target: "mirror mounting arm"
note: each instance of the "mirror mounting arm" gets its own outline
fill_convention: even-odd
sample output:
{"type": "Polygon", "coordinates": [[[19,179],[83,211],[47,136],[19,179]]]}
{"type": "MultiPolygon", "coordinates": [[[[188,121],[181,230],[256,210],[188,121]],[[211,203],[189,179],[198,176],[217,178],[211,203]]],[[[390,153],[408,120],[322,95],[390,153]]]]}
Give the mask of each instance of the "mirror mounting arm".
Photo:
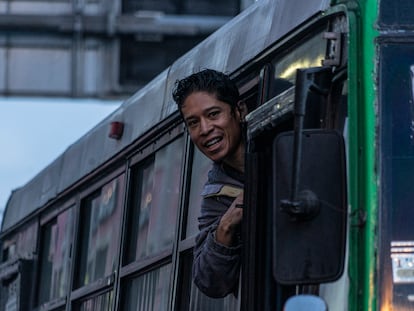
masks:
{"type": "Polygon", "coordinates": [[[319,213],[319,201],[316,195],[309,190],[304,190],[299,193],[300,173],[300,169],[302,153],[302,147],[303,125],[306,112],[306,106],[308,95],[310,91],[324,95],[328,95],[328,90],[321,87],[315,83],[315,76],[320,73],[327,73],[333,70],[329,67],[313,67],[315,68],[297,69],[296,78],[295,96],[294,117],[294,142],[292,180],[290,200],[281,200],[281,210],[292,216],[292,220],[302,220],[311,219],[319,213]]]}

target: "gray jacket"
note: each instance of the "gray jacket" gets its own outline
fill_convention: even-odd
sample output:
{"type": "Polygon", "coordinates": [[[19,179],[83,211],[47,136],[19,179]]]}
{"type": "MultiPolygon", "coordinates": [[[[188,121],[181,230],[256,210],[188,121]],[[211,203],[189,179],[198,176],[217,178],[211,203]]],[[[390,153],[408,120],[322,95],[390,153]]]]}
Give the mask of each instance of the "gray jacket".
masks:
{"type": "Polygon", "coordinates": [[[208,296],[216,298],[223,297],[233,292],[237,292],[240,270],[240,263],[241,243],[240,238],[233,247],[229,247],[219,244],[215,239],[215,232],[220,220],[222,216],[227,210],[235,198],[243,189],[244,183],[242,175],[226,165],[218,163],[214,163],[208,175],[208,180],[204,187],[202,194],[201,215],[198,219],[200,231],[196,238],[196,244],[194,250],[193,277],[195,283],[200,290],[208,296]]]}

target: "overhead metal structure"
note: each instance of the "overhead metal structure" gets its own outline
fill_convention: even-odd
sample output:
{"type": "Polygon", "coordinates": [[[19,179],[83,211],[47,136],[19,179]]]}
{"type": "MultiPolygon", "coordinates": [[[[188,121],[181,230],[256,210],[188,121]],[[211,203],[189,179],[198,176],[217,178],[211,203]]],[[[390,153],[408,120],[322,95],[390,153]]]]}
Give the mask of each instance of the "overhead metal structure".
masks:
{"type": "Polygon", "coordinates": [[[64,0],[59,2],[6,0],[0,3],[0,95],[33,96],[97,97],[101,98],[110,97],[128,96],[147,83],[166,68],[175,60],[228,21],[247,5],[246,1],[234,0],[219,1],[209,0],[199,1],[195,4],[185,0],[142,1],[120,0],[111,1],[101,0],[64,0]]]}

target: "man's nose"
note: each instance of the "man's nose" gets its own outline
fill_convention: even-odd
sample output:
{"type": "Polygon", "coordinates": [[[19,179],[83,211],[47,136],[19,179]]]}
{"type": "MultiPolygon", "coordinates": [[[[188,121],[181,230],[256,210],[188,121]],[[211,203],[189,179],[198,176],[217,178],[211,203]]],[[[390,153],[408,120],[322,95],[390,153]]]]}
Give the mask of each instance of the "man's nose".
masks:
{"type": "Polygon", "coordinates": [[[212,125],[210,121],[206,119],[201,119],[200,124],[200,126],[201,134],[205,135],[209,133],[211,131],[212,127],[212,125]]]}

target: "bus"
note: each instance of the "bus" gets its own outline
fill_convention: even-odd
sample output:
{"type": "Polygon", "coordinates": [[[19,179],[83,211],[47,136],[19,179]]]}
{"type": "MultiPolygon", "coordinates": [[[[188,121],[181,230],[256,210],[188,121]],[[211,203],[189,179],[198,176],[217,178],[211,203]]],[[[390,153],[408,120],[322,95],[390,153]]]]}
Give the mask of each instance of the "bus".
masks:
{"type": "Polygon", "coordinates": [[[61,311],[120,310],[124,311],[175,310],[253,311],[296,310],[313,310],[414,310],[414,210],[410,207],[414,198],[411,178],[414,173],[414,2],[410,0],[259,0],[181,57],[65,151],[24,186],[13,191],[8,200],[1,225],[0,310],[46,310],[61,311]],[[246,121],[245,207],[242,226],[243,251],[239,293],[221,298],[208,298],[196,288],[191,280],[192,250],[195,243],[202,188],[211,163],[192,145],[171,94],[175,81],[206,67],[229,73],[249,109],[246,121]]]}

